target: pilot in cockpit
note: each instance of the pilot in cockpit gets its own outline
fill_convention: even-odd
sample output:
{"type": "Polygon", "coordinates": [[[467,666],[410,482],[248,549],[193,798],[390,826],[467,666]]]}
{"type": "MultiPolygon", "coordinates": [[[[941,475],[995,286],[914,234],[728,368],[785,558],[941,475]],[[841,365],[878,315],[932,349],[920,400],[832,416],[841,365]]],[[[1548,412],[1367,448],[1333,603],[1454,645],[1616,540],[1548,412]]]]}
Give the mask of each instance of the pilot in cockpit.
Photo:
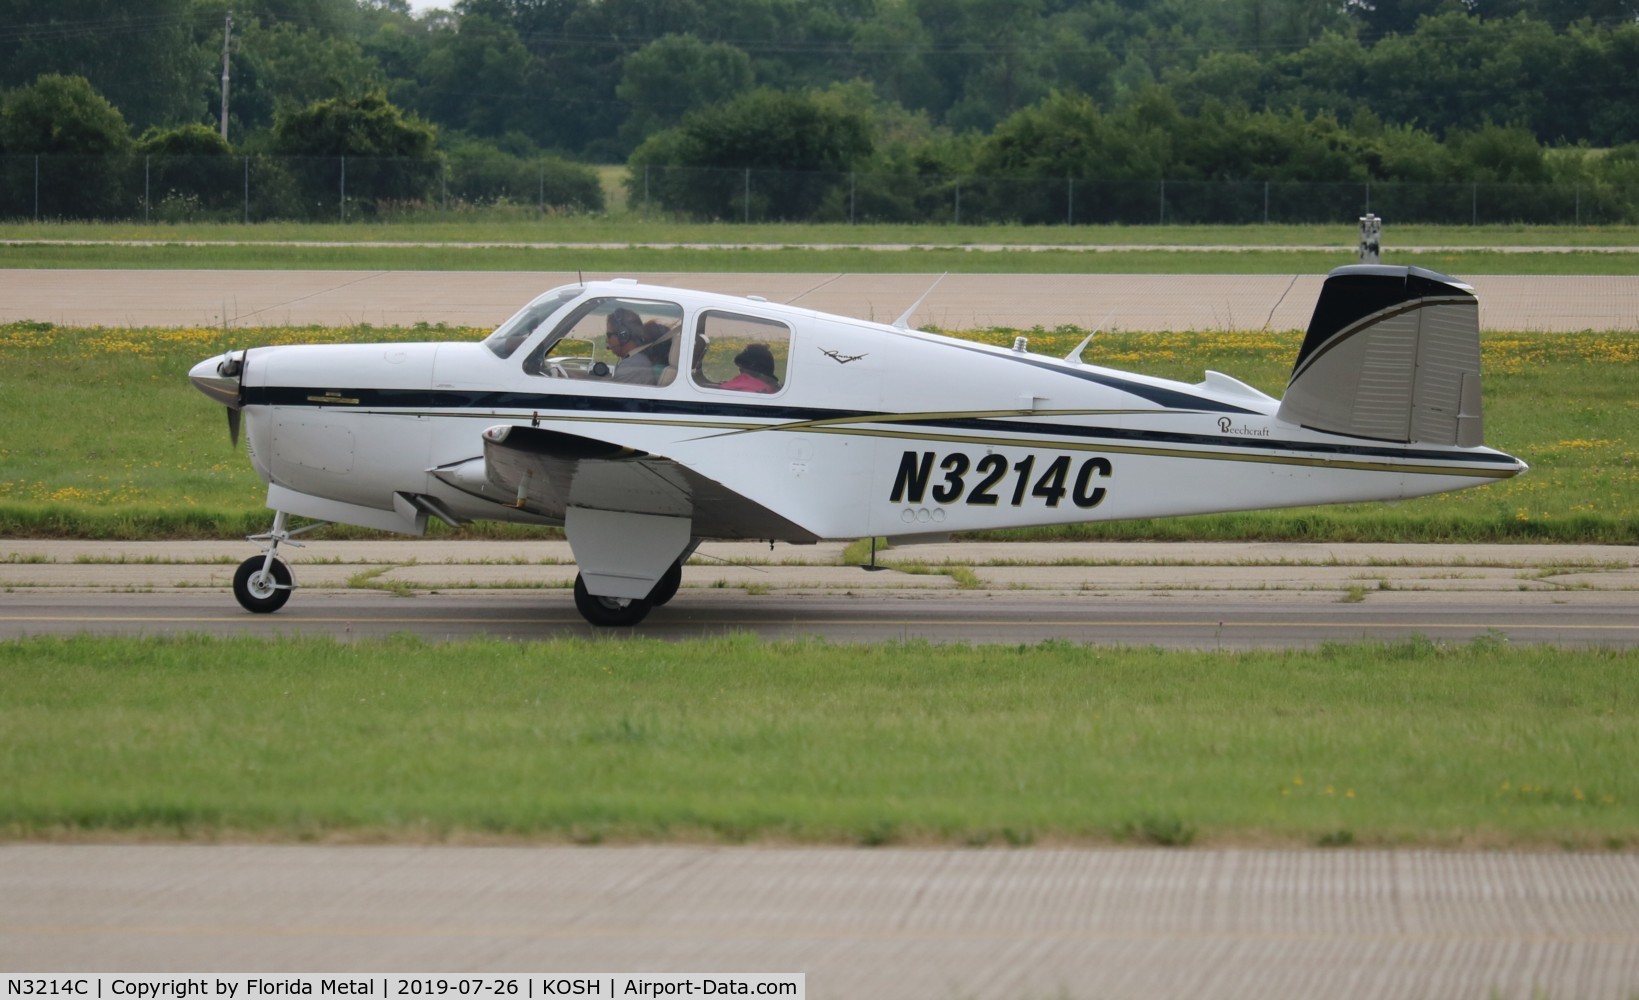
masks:
{"type": "Polygon", "coordinates": [[[657,380],[655,365],[644,350],[648,343],[648,337],[643,320],[632,309],[618,308],[608,315],[606,323],[606,347],[620,359],[609,375],[612,381],[632,384],[655,385],[657,380]]]}

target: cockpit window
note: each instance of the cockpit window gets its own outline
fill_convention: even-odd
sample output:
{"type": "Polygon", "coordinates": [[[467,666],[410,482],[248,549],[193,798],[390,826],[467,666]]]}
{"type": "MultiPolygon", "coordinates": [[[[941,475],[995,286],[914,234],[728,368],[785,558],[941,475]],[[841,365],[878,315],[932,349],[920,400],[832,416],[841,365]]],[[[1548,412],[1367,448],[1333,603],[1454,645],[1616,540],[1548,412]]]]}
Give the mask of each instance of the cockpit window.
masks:
{"type": "Polygon", "coordinates": [[[784,386],[790,354],[791,328],[783,323],[765,318],[709,310],[702,314],[697,324],[692,371],[695,384],[711,389],[768,394],[779,392],[784,386]]]}
{"type": "Polygon", "coordinates": [[[539,329],[540,325],[558,311],[561,307],[584,293],[584,285],[562,286],[539,297],[504,323],[482,342],[498,357],[504,359],[508,358],[539,329]]]}
{"type": "Polygon", "coordinates": [[[675,378],[679,355],[678,334],[683,318],[683,309],[674,302],[623,297],[595,298],[577,305],[527,357],[523,366],[526,373],[550,377],[604,380],[634,385],[665,386],[675,378]]]}

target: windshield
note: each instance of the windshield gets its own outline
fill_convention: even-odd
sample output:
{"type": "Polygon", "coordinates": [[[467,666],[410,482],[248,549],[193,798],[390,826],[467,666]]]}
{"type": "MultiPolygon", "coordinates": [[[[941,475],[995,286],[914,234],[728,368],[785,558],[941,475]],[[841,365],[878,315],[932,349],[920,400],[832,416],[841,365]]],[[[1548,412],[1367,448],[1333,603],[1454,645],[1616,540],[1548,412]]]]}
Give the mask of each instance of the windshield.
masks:
{"type": "Polygon", "coordinates": [[[613,381],[642,385],[666,385],[675,377],[678,340],[676,333],[682,323],[683,311],[677,303],[624,296],[583,300],[558,320],[554,329],[534,346],[522,366],[529,374],[568,378],[609,378],[613,381]]]}
{"type": "Polygon", "coordinates": [[[585,286],[573,285],[554,289],[539,297],[504,323],[482,342],[499,358],[508,358],[550,317],[564,305],[583,294],[585,286]]]}

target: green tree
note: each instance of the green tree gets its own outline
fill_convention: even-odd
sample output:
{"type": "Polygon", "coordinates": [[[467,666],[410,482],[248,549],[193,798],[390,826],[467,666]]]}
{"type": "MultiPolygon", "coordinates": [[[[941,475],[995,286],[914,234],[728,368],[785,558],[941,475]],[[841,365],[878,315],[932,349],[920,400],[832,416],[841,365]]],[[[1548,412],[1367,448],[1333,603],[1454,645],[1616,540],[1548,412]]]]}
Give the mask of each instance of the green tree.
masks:
{"type": "Polygon", "coordinates": [[[0,60],[0,88],[21,85],[49,73],[83,77],[137,127],[199,119],[206,110],[201,86],[208,78],[211,60],[193,42],[192,0],[144,0],[140,4],[121,0],[0,0],[0,25],[4,25],[5,55],[0,60]]]}
{"type": "Polygon", "coordinates": [[[1365,34],[1373,39],[1394,34],[1409,34],[1416,30],[1420,18],[1452,13],[1464,13],[1467,9],[1462,0],[1362,0],[1346,7],[1360,23],[1365,34]]]}
{"type": "Polygon", "coordinates": [[[707,43],[692,35],[665,35],[625,58],[622,67],[622,79],[615,92],[631,108],[620,130],[622,140],[634,147],[652,133],[677,124],[688,111],[726,102],[751,88],[754,77],[750,56],[734,46],[717,42],[707,43]]]}
{"type": "Polygon", "coordinates": [[[463,14],[454,30],[436,30],[430,34],[428,47],[417,70],[419,82],[412,107],[443,127],[494,138],[527,126],[527,85],[532,57],[512,26],[481,14],[463,14]]]}
{"type": "Polygon", "coordinates": [[[278,115],[273,130],[273,151],[284,155],[430,158],[435,153],[436,131],[432,125],[405,114],[389,102],[381,91],[375,91],[356,98],[339,97],[315,102],[302,109],[278,115]]]}
{"type": "Polygon", "coordinates": [[[628,183],[634,197],[642,197],[646,176],[648,193],[667,208],[704,218],[792,219],[808,217],[833,189],[845,182],[847,172],[868,159],[874,147],[868,116],[833,95],[758,89],[725,104],[687,114],[679,126],[652,135],[632,154],[628,183]]]}
{"type": "Polygon", "coordinates": [[[6,153],[2,185],[8,197],[0,211],[10,215],[39,214],[44,217],[99,218],[122,216],[131,210],[125,194],[130,180],[126,155],[132,144],[124,117],[82,77],[47,73],[31,84],[6,92],[0,99],[0,152],[6,153]]]}
{"type": "Polygon", "coordinates": [[[235,49],[231,60],[230,134],[243,140],[246,135],[271,128],[279,111],[294,111],[330,97],[358,97],[385,87],[385,77],[378,63],[353,39],[287,23],[264,26],[252,20],[235,24],[235,49]]]}
{"type": "Polygon", "coordinates": [[[435,158],[436,130],[431,124],[406,115],[378,91],[356,98],[335,98],[316,102],[302,109],[278,114],[272,130],[271,153],[303,159],[294,166],[307,212],[324,218],[335,210],[343,189],[349,203],[369,212],[385,205],[424,202],[430,198],[442,164],[435,158]]]}
{"type": "Polygon", "coordinates": [[[508,149],[486,141],[460,136],[445,141],[445,152],[448,163],[448,193],[451,200],[478,205],[509,204],[541,207],[548,211],[600,211],[605,207],[603,189],[594,169],[527,149],[527,140],[515,133],[502,140],[508,149]]]}
{"type": "Polygon", "coordinates": [[[241,209],[243,189],[242,162],[233,155],[233,149],[217,130],[199,123],[170,128],[150,128],[136,142],[136,153],[142,158],[144,167],[144,190],[150,213],[161,221],[186,221],[201,218],[236,218],[241,209]]]}
{"type": "Polygon", "coordinates": [[[949,105],[935,110],[944,121],[957,129],[974,128],[985,132],[1013,111],[1042,99],[1050,88],[1045,42],[1049,22],[1044,18],[1045,0],[910,0],[913,8],[930,32],[933,45],[923,60],[942,84],[949,105]]]}
{"type": "Polygon", "coordinates": [[[1528,129],[1487,124],[1471,130],[1454,130],[1447,138],[1453,161],[1463,180],[1485,183],[1508,183],[1541,184],[1550,181],[1550,174],[1543,149],[1528,129]]]}
{"type": "Polygon", "coordinates": [[[124,153],[132,146],[128,127],[121,113],[83,77],[58,74],[44,74],[31,84],[8,92],[0,103],[0,148],[11,154],[56,154],[103,157],[124,153]]]}

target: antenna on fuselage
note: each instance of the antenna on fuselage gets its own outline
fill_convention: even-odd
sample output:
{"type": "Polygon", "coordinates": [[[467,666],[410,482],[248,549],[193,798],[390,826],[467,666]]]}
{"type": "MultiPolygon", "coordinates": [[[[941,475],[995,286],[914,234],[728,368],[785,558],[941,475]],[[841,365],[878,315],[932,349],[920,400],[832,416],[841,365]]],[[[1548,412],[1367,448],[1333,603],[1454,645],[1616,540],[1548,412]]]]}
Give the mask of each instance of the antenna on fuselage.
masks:
{"type": "Polygon", "coordinates": [[[1078,364],[1084,364],[1081,356],[1084,349],[1091,341],[1104,327],[1114,315],[1116,310],[1112,309],[1095,329],[1090,333],[1066,356],[1065,360],[1078,364]]]}
{"type": "Polygon", "coordinates": [[[949,272],[940,275],[926,291],[897,319],[891,325],[900,329],[909,329],[908,324],[909,319],[949,272]]]}

